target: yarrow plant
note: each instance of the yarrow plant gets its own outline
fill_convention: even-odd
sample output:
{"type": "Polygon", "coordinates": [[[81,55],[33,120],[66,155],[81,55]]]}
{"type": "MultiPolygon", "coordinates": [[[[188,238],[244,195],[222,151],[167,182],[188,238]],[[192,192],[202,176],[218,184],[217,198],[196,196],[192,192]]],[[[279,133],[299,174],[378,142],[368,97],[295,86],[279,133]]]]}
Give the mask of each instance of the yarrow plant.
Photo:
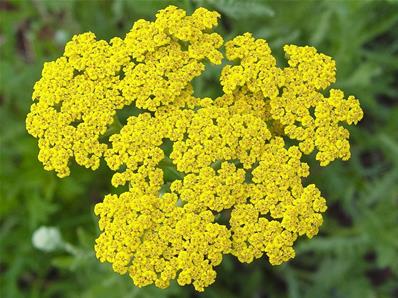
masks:
{"type": "Polygon", "coordinates": [[[157,13],[155,22],[138,20],[124,39],[114,38],[109,42],[96,39],[93,33],[78,34],[66,45],[64,55],[53,62],[45,63],[41,78],[34,87],[32,108],[25,121],[28,132],[38,139],[40,152],[38,157],[46,170],[54,170],[59,177],[69,176],[71,159],[79,165],[96,170],[103,158],[114,173],[112,183],[115,187],[127,185],[129,190],[119,195],[109,194],[95,208],[101,232],[95,244],[96,257],[102,262],[111,262],[115,272],[130,275],[136,285],[140,287],[152,284],[165,289],[174,278],[180,286],[191,284],[200,292],[215,281],[216,273],[214,268],[222,262],[223,255],[232,254],[241,262],[249,263],[265,254],[272,265],[278,265],[294,257],[293,244],[299,236],[314,237],[322,223],[322,214],[327,209],[325,200],[315,184],[303,185],[303,178],[309,176],[309,166],[301,158],[315,151],[317,159],[322,167],[339,158],[345,160],[350,158],[349,132],[341,124],[356,124],[363,116],[358,100],[351,96],[346,99],[342,91],[334,89],[326,90],[335,80],[335,61],[310,46],[285,45],[288,66],[279,68],[266,41],[245,33],[225,43],[220,35],[211,31],[221,17],[218,13],[199,8],[188,17],[185,11],[170,5],[157,13]],[[220,64],[225,61],[220,78],[223,94],[216,98],[198,98],[193,95],[192,80],[204,73],[205,63],[220,64]],[[114,129],[119,110],[139,109],[118,132],[114,129]],[[166,179],[166,170],[173,170],[173,179],[166,179]]]}

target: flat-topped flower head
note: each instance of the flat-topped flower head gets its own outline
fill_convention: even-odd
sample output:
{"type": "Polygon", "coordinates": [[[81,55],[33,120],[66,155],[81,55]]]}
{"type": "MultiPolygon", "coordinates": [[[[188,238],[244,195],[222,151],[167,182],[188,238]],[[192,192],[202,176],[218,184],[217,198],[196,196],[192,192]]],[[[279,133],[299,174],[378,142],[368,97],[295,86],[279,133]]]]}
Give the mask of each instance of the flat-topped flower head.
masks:
{"type": "Polygon", "coordinates": [[[26,126],[29,133],[39,139],[39,159],[47,170],[55,170],[60,178],[70,175],[69,164],[73,157],[77,164],[96,170],[107,147],[101,138],[113,122],[117,110],[134,103],[137,108],[154,111],[161,106],[181,100],[190,88],[190,81],[204,71],[204,60],[208,59],[212,63],[221,63],[222,54],[218,50],[224,42],[219,34],[207,32],[217,24],[219,13],[199,9],[191,16],[186,16],[183,10],[171,6],[158,13],[158,19],[154,22],[138,20],[124,39],[114,38],[109,43],[103,40],[97,41],[93,33],[86,33],[74,36],[72,40],[66,44],[64,55],[55,61],[45,63],[42,73],[42,77],[34,86],[33,98],[34,102],[26,120],[26,126]]]}
{"type": "Polygon", "coordinates": [[[114,187],[125,186],[127,190],[119,195],[110,194],[94,207],[99,220],[100,233],[95,245],[96,256],[102,262],[110,262],[115,272],[130,275],[135,285],[140,287],[152,284],[165,289],[173,279],[181,286],[192,284],[197,291],[202,291],[216,280],[216,268],[226,254],[232,254],[241,262],[249,263],[265,255],[272,265],[278,265],[295,257],[294,244],[299,236],[315,237],[322,223],[327,202],[314,184],[306,185],[302,180],[310,174],[310,167],[301,158],[314,152],[322,167],[337,159],[350,159],[349,133],[345,125],[355,124],[364,116],[358,101],[353,95],[345,99],[343,91],[335,89],[324,91],[334,83],[336,66],[332,58],[308,46],[285,45],[284,50],[289,63],[287,67],[279,68],[265,39],[257,39],[247,32],[225,43],[220,35],[211,31],[221,17],[218,13],[199,8],[190,16],[174,5],[157,12],[155,21],[138,20],[124,39],[114,38],[109,42],[96,40],[93,32],[75,36],[66,46],[63,57],[45,64],[41,79],[36,83],[33,95],[34,102],[26,121],[28,132],[39,139],[39,158],[46,170],[55,170],[60,177],[69,175],[69,164],[73,158],[77,164],[94,169],[98,168],[102,157],[114,173],[111,181],[114,187]],[[224,44],[226,61],[219,80],[224,94],[214,99],[194,97],[192,80],[202,74],[207,63],[220,64],[224,58],[221,49],[224,44]],[[132,112],[121,129],[114,129],[121,109],[132,112]]]}

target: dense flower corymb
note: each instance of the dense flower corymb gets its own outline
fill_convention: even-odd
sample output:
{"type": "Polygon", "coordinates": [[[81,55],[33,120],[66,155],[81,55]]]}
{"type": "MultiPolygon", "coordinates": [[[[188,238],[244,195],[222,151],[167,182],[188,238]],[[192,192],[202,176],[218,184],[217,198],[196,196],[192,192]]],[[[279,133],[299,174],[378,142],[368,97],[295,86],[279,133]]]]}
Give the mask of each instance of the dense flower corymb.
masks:
{"type": "Polygon", "coordinates": [[[34,102],[26,121],[27,130],[39,140],[39,158],[46,170],[55,170],[61,178],[70,174],[69,165],[72,158],[80,165],[96,170],[102,157],[113,172],[112,184],[116,187],[127,184],[128,190],[120,195],[108,195],[95,208],[101,232],[95,244],[97,259],[112,263],[113,269],[120,274],[128,273],[137,286],[154,285],[165,289],[174,278],[181,285],[192,284],[199,292],[215,281],[216,273],[214,267],[220,264],[224,254],[233,254],[239,261],[249,263],[265,254],[274,266],[295,257],[293,245],[299,236],[306,235],[310,238],[318,233],[327,204],[315,184],[303,185],[303,177],[309,176],[309,167],[301,158],[314,152],[322,167],[338,158],[346,160],[350,157],[349,132],[342,124],[356,124],[363,116],[358,100],[351,96],[345,99],[342,90],[330,89],[328,95],[323,91],[335,81],[335,63],[332,58],[317,52],[314,47],[289,45],[283,47],[289,63],[287,67],[279,68],[266,41],[246,33],[225,43],[220,35],[210,30],[218,23],[219,13],[199,8],[190,16],[173,5],[157,13],[155,22],[138,20],[124,39],[114,38],[109,42],[96,40],[93,32],[75,36],[66,46],[63,57],[45,64],[41,78],[35,85],[33,96],[34,102]],[[227,63],[221,71],[220,81],[224,94],[216,99],[194,97],[191,81],[203,73],[206,63],[220,64],[224,58],[221,48],[224,44],[227,63]],[[112,129],[121,109],[134,111],[120,131],[112,129]]]}

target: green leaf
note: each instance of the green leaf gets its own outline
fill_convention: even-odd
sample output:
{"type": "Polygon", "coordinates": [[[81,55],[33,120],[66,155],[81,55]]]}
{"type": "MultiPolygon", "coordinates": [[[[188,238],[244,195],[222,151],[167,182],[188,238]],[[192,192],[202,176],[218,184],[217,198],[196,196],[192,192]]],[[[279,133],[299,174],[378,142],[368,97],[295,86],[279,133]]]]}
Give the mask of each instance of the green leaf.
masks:
{"type": "Polygon", "coordinates": [[[70,270],[73,265],[75,261],[75,260],[73,256],[57,256],[59,257],[55,257],[51,260],[51,264],[56,267],[61,269],[65,269],[70,270]]]}
{"type": "Polygon", "coordinates": [[[234,19],[242,19],[254,17],[273,17],[275,13],[270,7],[261,1],[255,0],[249,0],[245,1],[237,0],[205,0],[203,1],[194,1],[201,5],[210,5],[217,9],[217,10],[234,19]]]}

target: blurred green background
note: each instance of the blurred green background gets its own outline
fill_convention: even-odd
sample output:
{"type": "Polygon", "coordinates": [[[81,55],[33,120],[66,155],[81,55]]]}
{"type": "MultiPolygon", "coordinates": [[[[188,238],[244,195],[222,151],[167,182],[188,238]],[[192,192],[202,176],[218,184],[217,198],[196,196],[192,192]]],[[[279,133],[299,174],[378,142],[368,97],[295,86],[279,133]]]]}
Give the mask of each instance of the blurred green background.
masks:
{"type": "MultiPolygon", "coordinates": [[[[169,1],[79,1],[75,0],[23,1],[0,0],[0,63],[1,175],[0,230],[0,298],[34,297],[223,297],[292,297],[398,297],[398,3],[394,1],[250,1],[237,0],[169,1]],[[37,159],[37,141],[26,133],[24,123],[30,105],[33,83],[39,79],[43,63],[62,55],[64,44],[75,34],[93,30],[99,39],[109,39],[114,36],[123,37],[138,18],[153,19],[155,12],[171,3],[190,11],[199,6],[217,10],[223,15],[218,30],[228,40],[238,34],[248,31],[259,37],[267,39],[276,55],[282,60],[282,45],[286,43],[315,46],[321,51],[335,58],[338,71],[337,82],[334,86],[358,97],[365,112],[364,118],[357,127],[351,127],[352,158],[347,162],[336,161],[325,169],[313,164],[309,182],[315,182],[328,200],[329,207],[320,234],[312,240],[300,239],[296,245],[297,257],[286,265],[271,267],[265,257],[249,265],[237,263],[233,257],[226,257],[218,270],[217,281],[202,294],[195,293],[191,287],[178,287],[175,283],[165,291],[150,287],[142,289],[135,288],[130,279],[112,272],[110,265],[98,263],[94,255],[93,246],[98,230],[92,207],[111,191],[110,173],[104,166],[96,174],[75,166],[70,177],[61,180],[52,173],[44,171],[37,159]],[[54,227],[53,233],[59,233],[63,240],[62,245],[52,251],[46,251],[32,244],[32,235],[42,226],[54,227]]],[[[219,67],[210,67],[201,78],[195,80],[196,95],[211,95],[218,87],[219,67]]]]}

